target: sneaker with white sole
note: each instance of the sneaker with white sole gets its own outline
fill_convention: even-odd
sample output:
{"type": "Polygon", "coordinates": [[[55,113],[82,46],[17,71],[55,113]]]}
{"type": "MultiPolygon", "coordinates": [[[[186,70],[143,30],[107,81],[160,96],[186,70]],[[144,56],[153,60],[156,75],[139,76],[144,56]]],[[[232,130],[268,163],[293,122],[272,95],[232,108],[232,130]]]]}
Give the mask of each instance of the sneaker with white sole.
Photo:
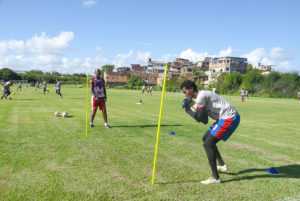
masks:
{"type": "Polygon", "coordinates": [[[216,178],[212,177],[211,178],[201,181],[202,184],[214,184],[221,183],[220,177],[219,179],[214,179],[216,178]]]}
{"type": "Polygon", "coordinates": [[[107,124],[103,125],[106,127],[104,128],[113,128],[109,125],[107,124]]]}
{"type": "Polygon", "coordinates": [[[226,172],[227,170],[227,165],[225,164],[222,166],[217,166],[217,170],[221,172],[226,172]]]}
{"type": "Polygon", "coordinates": [[[90,126],[91,128],[94,127],[93,123],[91,121],[90,126]]]}

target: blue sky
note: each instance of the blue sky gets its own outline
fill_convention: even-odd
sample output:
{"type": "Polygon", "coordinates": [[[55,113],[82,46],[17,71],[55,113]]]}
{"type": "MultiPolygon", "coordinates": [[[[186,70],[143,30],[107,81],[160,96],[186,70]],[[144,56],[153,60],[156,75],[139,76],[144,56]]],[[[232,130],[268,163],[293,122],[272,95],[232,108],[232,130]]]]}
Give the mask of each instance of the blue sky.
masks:
{"type": "Polygon", "coordinates": [[[212,0],[208,1],[196,0],[59,0],[0,0],[0,67],[7,67],[22,70],[38,69],[47,72],[55,71],[67,73],[93,72],[94,68],[107,64],[113,64],[117,67],[128,66],[133,63],[146,64],[149,57],[153,60],[172,61],[178,57],[189,59],[195,62],[201,60],[206,56],[239,56],[248,58],[249,63],[255,63],[259,62],[265,65],[274,65],[274,69],[281,72],[300,72],[300,22],[300,1],[294,0],[254,0],[250,1],[232,0],[212,0]]]}

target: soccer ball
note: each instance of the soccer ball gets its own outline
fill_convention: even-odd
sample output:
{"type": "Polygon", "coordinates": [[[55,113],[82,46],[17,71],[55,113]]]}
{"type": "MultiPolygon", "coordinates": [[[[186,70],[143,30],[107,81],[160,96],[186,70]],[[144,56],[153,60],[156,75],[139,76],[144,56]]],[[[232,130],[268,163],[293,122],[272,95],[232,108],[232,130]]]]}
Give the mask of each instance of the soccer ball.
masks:
{"type": "Polygon", "coordinates": [[[67,112],[63,112],[62,115],[62,117],[66,117],[64,118],[68,117],[68,113],[67,112]]]}
{"type": "Polygon", "coordinates": [[[54,113],[56,117],[59,117],[60,116],[60,112],[57,111],[54,113]]]}

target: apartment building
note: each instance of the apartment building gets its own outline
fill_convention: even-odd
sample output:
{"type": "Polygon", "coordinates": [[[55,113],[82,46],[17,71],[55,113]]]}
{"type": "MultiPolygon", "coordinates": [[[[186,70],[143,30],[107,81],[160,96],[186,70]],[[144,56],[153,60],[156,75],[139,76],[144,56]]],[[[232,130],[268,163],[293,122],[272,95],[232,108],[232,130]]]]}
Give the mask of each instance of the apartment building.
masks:
{"type": "Polygon", "coordinates": [[[203,71],[204,72],[209,71],[209,68],[211,57],[205,57],[205,59],[201,61],[196,62],[196,66],[198,69],[203,71]]]}
{"type": "MultiPolygon", "coordinates": [[[[165,67],[168,62],[160,61],[152,61],[151,58],[149,58],[147,67],[146,68],[146,73],[153,73],[156,69],[158,72],[158,76],[159,78],[163,78],[164,77],[165,67]]],[[[168,74],[170,74],[170,77],[171,75],[170,71],[168,74]]]]}
{"type": "Polygon", "coordinates": [[[178,58],[176,58],[174,62],[171,63],[170,67],[170,71],[172,75],[172,77],[177,77],[181,76],[188,77],[192,77],[193,75],[193,71],[196,66],[194,63],[186,59],[178,58]]]}
{"type": "Polygon", "coordinates": [[[145,72],[146,68],[145,66],[140,66],[140,64],[131,64],[131,69],[130,69],[132,73],[139,72],[145,72]]]}
{"type": "Polygon", "coordinates": [[[126,74],[130,73],[130,68],[128,67],[120,67],[116,69],[119,74],[128,75],[126,74]]]}
{"type": "Polygon", "coordinates": [[[213,58],[210,60],[209,69],[209,82],[211,81],[221,73],[223,72],[227,73],[231,73],[236,72],[243,74],[247,73],[247,64],[248,66],[247,58],[235,57],[221,57],[219,58],[213,58]]]}
{"type": "Polygon", "coordinates": [[[264,71],[271,71],[272,69],[272,65],[263,65],[260,63],[255,63],[254,65],[253,63],[253,68],[254,68],[264,71]]]}

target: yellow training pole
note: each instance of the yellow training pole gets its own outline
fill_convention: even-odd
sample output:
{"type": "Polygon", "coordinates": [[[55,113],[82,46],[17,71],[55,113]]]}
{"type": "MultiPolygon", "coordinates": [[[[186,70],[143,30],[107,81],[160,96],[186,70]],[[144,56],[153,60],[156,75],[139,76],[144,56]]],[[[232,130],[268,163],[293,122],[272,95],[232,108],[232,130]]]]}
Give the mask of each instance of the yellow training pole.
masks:
{"type": "Polygon", "coordinates": [[[160,110],[158,126],[157,135],[156,144],[154,160],[153,171],[152,180],[152,184],[154,184],[155,172],[156,163],[157,155],[158,145],[160,132],[161,120],[162,112],[163,108],[164,96],[165,92],[165,88],[167,76],[168,65],[166,63],[165,71],[163,87],[162,94],[160,110]]]}
{"type": "Polygon", "coordinates": [[[88,93],[89,89],[88,91],[89,87],[89,75],[87,72],[87,83],[86,98],[86,137],[88,137],[88,93]]]}

